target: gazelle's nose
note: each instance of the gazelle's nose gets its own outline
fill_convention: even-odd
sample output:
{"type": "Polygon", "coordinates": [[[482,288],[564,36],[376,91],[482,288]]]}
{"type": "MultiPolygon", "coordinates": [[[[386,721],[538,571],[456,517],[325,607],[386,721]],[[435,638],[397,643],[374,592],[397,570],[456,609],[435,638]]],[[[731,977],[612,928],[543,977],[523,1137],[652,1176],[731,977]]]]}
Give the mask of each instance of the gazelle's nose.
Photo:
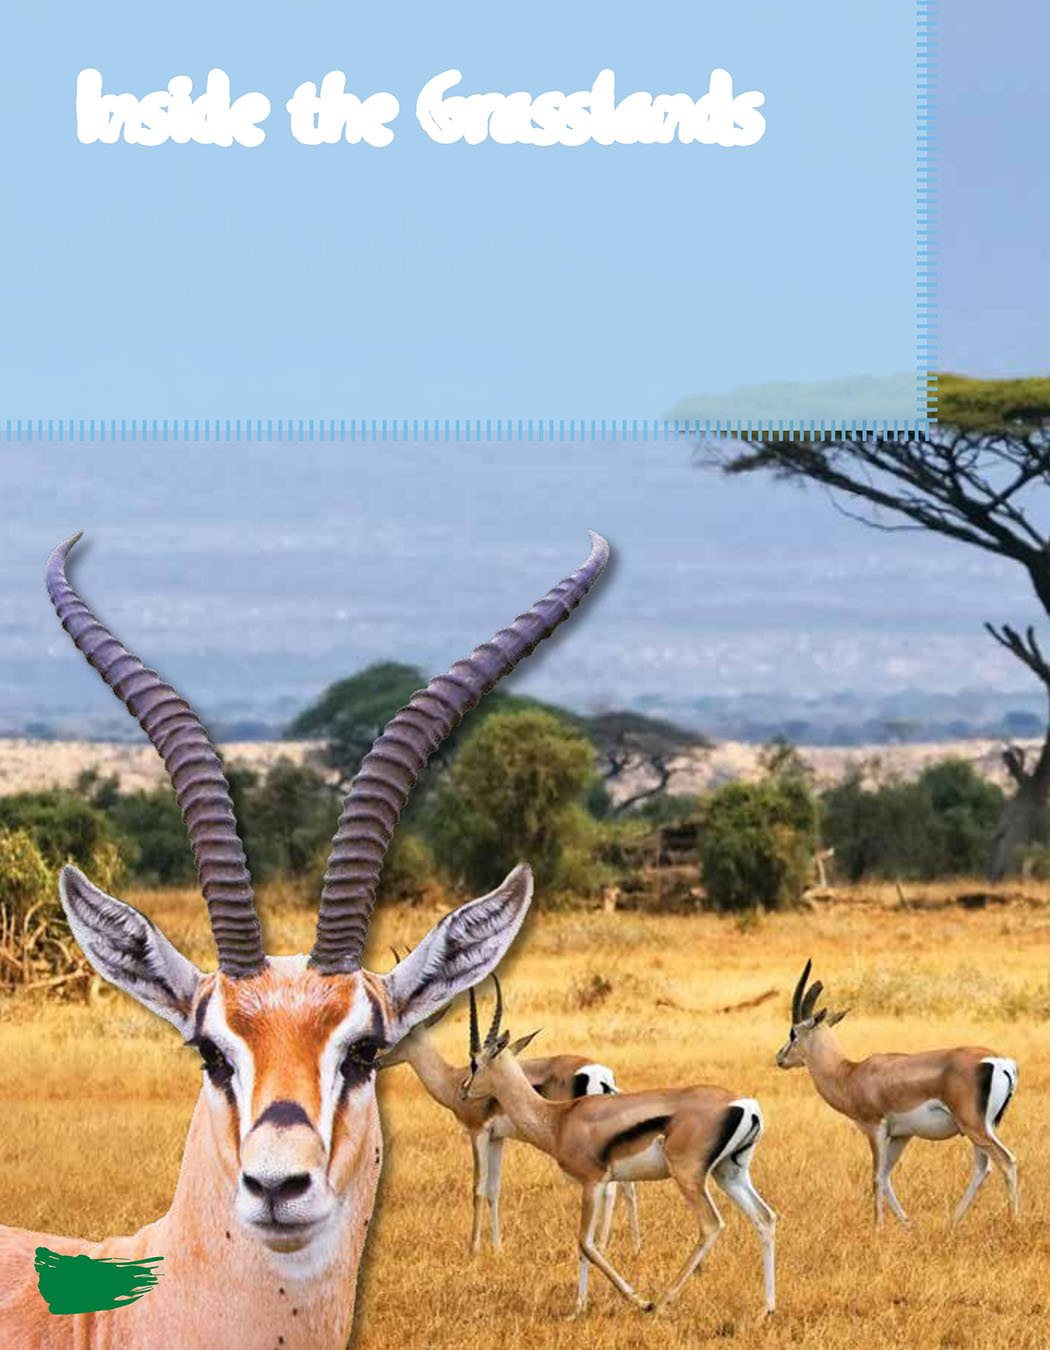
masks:
{"type": "Polygon", "coordinates": [[[271,1203],[291,1201],[305,1194],[313,1184],[311,1175],[306,1172],[299,1172],[277,1177],[258,1177],[242,1171],[242,1181],[247,1191],[255,1197],[269,1200],[271,1203]]]}

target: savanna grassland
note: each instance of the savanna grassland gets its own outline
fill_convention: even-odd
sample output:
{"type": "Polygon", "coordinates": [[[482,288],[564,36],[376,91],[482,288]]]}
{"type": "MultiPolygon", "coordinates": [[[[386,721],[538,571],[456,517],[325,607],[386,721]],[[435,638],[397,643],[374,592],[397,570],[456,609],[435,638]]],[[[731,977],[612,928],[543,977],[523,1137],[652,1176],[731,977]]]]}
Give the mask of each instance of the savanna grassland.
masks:
{"type": "MultiPolygon", "coordinates": [[[[505,972],[508,1024],[516,1033],[543,1027],[535,1052],[578,1051],[610,1062],[625,1089],[707,1081],[759,1096],[768,1122],[753,1168],[757,1187],[779,1212],[779,1311],[760,1326],[760,1249],[751,1227],[725,1202],[726,1231],[675,1307],[656,1319],[637,1314],[593,1271],[591,1310],[574,1322],[576,1190],[547,1159],[521,1145],[509,1145],[504,1173],[504,1249],[470,1263],[465,1254],[470,1214],[468,1146],[451,1119],[429,1099],[405,1065],[382,1073],[380,1086],[387,1150],[379,1201],[362,1276],[355,1335],[360,1350],[400,1347],[552,1347],[587,1350],[666,1346],[811,1347],[1044,1347],[1050,1334],[1050,903],[1013,901],[970,911],[948,904],[918,911],[872,892],[808,911],[750,920],[571,912],[534,915],[505,972]],[[1001,1130],[1021,1162],[1022,1217],[1015,1227],[1007,1219],[1004,1186],[993,1174],[961,1229],[950,1231],[948,1217],[970,1174],[971,1150],[963,1141],[912,1144],[894,1177],[914,1228],[871,1231],[868,1147],[852,1126],[821,1103],[804,1072],[779,1072],[772,1059],[786,1034],[791,986],[809,954],[834,1006],[854,1009],[837,1033],[846,1054],[982,1043],[1020,1061],[1020,1089],[1001,1130]]],[[[13,1002],[0,1011],[0,1221],[91,1236],[132,1230],[166,1209],[199,1079],[197,1060],[167,1027],[118,995],[103,994],[87,1006],[13,1002]]],[[[640,1186],[645,1251],[634,1258],[618,1221],[610,1255],[646,1294],[663,1290],[696,1239],[688,1212],[672,1183],[640,1186]]],[[[194,893],[131,894],[191,957],[210,965],[203,906],[194,893]]],[[[378,914],[371,943],[376,968],[388,966],[387,946],[417,940],[438,912],[389,909],[378,914]]],[[[312,940],[313,913],[263,897],[270,950],[305,950],[312,940]]],[[[447,1055],[465,1060],[466,1015],[455,1009],[434,1032],[447,1055]]]]}

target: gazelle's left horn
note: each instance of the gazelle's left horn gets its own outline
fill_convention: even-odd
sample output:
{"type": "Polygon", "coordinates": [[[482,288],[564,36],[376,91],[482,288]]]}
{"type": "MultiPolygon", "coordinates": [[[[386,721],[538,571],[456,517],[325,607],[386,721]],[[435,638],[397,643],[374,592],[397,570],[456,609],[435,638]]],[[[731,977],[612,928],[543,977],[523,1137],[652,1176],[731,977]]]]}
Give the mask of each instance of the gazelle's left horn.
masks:
{"type": "Polygon", "coordinates": [[[69,584],[65,571],[66,558],[80,537],[79,533],[54,550],[46,563],[45,583],[60,622],[82,654],[139,723],[165,762],[188,833],[223,973],[235,978],[256,974],[267,964],[244,851],[238,834],[233,805],[219,756],[191,705],[119,642],[69,584]]]}

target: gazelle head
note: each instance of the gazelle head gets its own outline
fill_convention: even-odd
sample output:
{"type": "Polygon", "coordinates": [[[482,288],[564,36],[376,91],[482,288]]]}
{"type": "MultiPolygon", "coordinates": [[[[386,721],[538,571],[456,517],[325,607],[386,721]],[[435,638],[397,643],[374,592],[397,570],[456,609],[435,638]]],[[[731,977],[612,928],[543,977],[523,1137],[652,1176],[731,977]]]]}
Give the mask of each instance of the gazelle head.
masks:
{"type": "Polygon", "coordinates": [[[460,1087],[459,1093],[461,1100],[475,1100],[494,1096],[503,1063],[509,1058],[516,1058],[538,1034],[538,1029],[511,1042],[509,1031],[501,1030],[503,1006],[502,991],[498,977],[493,975],[495,990],[495,1007],[493,1017],[483,1042],[480,1038],[476,995],[472,987],[469,994],[470,1024],[470,1050],[469,1071],[460,1087]]]}
{"type": "Polygon", "coordinates": [[[518,932],[532,897],[529,868],[519,865],[496,890],[447,914],[395,968],[380,976],[363,969],[362,959],[382,863],[401,810],[427,759],[467,711],[572,611],[602,572],[609,552],[604,540],[594,534],[587,562],[522,616],[422,690],[391,720],[365,759],[344,803],[323,884],[315,942],[310,955],[266,956],[247,867],[220,758],[191,707],[110,633],[70,586],[64,568],[75,538],[55,550],[47,563],[47,588],[60,620],[80,651],[136,717],[165,762],[187,827],[218,953],[218,971],[206,974],[181,955],[145,914],[97,889],[75,866],[62,869],[60,898],[74,936],[98,973],[173,1025],[200,1055],[210,1144],[233,1214],[247,1233],[275,1252],[321,1252],[348,1212],[350,1191],[367,1196],[367,1220],[381,1159],[374,1081],[377,1056],[493,970],[518,932]]]}
{"type": "Polygon", "coordinates": [[[792,1002],[792,1023],[788,1040],[777,1053],[776,1060],[778,1067],[785,1069],[804,1066],[815,1029],[824,1026],[831,1028],[846,1016],[848,1009],[829,1014],[826,1008],[816,1009],[816,1004],[823,989],[822,982],[817,981],[807,989],[807,984],[812,967],[812,961],[808,959],[794,992],[792,1002]]]}

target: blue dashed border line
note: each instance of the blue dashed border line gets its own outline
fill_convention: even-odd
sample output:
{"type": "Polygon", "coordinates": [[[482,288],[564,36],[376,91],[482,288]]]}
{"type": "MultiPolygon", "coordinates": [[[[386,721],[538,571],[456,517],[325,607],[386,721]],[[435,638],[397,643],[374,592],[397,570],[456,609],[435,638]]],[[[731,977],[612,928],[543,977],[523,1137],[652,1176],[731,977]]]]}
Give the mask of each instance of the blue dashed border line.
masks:
{"type": "Polygon", "coordinates": [[[388,442],[463,443],[659,441],[711,439],[833,441],[872,439],[913,440],[929,431],[930,421],[822,422],[815,420],[789,422],[633,419],[128,419],[0,419],[0,441],[63,443],[290,442],[388,442]]]}
{"type": "Polygon", "coordinates": [[[706,440],[846,441],[875,438],[909,440],[925,438],[937,421],[936,118],[935,114],[938,0],[916,0],[916,414],[913,421],[850,421],[735,419],[715,420],[556,418],[351,418],[240,418],[0,419],[0,440],[25,442],[293,442],[553,442],[706,440]]]}

